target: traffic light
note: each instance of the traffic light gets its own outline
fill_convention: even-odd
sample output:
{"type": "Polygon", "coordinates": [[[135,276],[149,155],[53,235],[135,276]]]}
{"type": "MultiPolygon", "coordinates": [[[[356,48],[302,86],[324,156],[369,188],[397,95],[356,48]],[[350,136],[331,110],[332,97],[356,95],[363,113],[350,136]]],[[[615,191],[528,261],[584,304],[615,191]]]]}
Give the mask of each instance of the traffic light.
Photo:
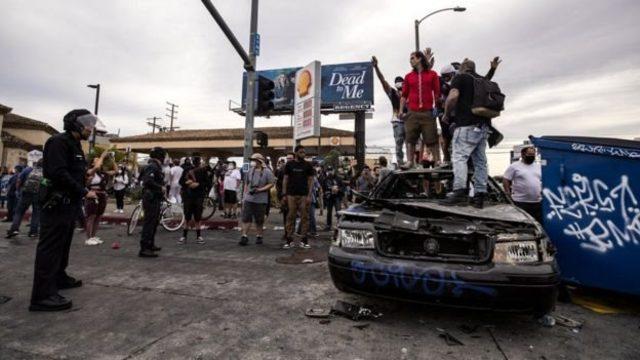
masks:
{"type": "Polygon", "coordinates": [[[266,149],[268,146],[268,135],[265,133],[261,131],[255,131],[254,133],[256,140],[258,146],[262,149],[266,149]]]}
{"type": "Polygon", "coordinates": [[[258,76],[257,89],[257,105],[254,113],[259,116],[262,115],[268,115],[270,111],[274,109],[274,105],[273,100],[275,96],[274,91],[275,86],[273,81],[263,76],[258,76]]]}

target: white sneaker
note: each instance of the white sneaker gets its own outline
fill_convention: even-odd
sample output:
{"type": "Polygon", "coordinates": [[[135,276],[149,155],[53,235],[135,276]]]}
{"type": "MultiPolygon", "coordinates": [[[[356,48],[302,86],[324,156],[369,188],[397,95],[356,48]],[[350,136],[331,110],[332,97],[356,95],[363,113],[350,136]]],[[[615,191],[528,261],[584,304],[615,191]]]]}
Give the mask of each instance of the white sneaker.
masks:
{"type": "Polygon", "coordinates": [[[184,237],[182,237],[176,242],[180,245],[182,245],[186,243],[186,238],[184,237]]]}
{"type": "Polygon", "coordinates": [[[101,244],[105,242],[103,241],[98,237],[94,237],[94,238],[98,244],[101,244]]]}
{"type": "Polygon", "coordinates": [[[91,237],[93,238],[90,238],[85,241],[85,245],[92,246],[99,245],[100,243],[95,237],[91,237]]]}
{"type": "Polygon", "coordinates": [[[205,244],[205,241],[202,236],[198,236],[200,237],[197,237],[196,243],[199,244],[205,244]]]}

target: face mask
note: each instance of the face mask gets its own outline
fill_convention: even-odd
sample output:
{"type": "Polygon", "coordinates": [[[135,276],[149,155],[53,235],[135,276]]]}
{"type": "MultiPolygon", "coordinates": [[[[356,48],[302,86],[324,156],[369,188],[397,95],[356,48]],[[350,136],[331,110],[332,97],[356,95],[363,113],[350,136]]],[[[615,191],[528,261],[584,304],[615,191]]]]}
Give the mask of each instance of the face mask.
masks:
{"type": "Polygon", "coordinates": [[[395,83],[395,85],[396,89],[401,90],[403,86],[403,83],[402,82],[399,82],[395,83]]]}
{"type": "Polygon", "coordinates": [[[251,161],[250,164],[251,167],[255,167],[257,166],[257,162],[255,161],[251,161]]]}
{"type": "Polygon", "coordinates": [[[535,156],[525,155],[527,156],[523,156],[523,159],[524,163],[528,164],[532,164],[535,160],[535,156]]]}
{"type": "Polygon", "coordinates": [[[228,168],[230,170],[234,170],[235,168],[235,166],[233,165],[229,165],[228,168]]]}

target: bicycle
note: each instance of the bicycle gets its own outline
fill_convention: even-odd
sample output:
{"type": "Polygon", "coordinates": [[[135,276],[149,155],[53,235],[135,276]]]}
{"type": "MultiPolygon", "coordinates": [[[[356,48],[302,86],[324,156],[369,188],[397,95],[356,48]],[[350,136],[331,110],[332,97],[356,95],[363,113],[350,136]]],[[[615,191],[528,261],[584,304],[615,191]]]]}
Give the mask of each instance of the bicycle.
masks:
{"type": "Polygon", "coordinates": [[[207,220],[211,218],[215,213],[217,209],[218,205],[216,199],[212,197],[208,196],[204,198],[203,209],[202,220],[207,220]]]}
{"type": "MultiPolygon", "coordinates": [[[[184,213],[181,206],[178,204],[174,204],[165,198],[162,202],[161,207],[160,223],[166,230],[171,232],[179,230],[183,225],[185,221],[184,213]]],[[[128,236],[133,234],[140,219],[144,219],[144,213],[142,205],[142,201],[141,200],[132,212],[127,229],[128,236]]]]}

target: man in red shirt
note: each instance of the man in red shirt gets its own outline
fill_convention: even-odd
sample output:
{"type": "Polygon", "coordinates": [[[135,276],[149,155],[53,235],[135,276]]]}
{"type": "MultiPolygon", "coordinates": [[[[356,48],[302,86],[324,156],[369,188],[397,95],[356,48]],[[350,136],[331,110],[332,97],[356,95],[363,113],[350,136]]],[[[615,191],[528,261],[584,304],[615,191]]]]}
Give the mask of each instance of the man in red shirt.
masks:
{"type": "MultiPolygon", "coordinates": [[[[434,100],[440,98],[440,85],[439,78],[436,72],[430,70],[430,66],[424,53],[419,51],[411,53],[410,60],[413,71],[405,76],[400,103],[400,110],[406,105],[408,109],[408,113],[404,115],[407,151],[407,154],[414,154],[416,143],[421,134],[424,144],[430,149],[432,154],[436,154],[439,150],[438,145],[438,138],[436,122],[433,114],[434,104],[434,100]]],[[[412,168],[414,163],[413,155],[408,159],[407,167],[412,168]]]]}

